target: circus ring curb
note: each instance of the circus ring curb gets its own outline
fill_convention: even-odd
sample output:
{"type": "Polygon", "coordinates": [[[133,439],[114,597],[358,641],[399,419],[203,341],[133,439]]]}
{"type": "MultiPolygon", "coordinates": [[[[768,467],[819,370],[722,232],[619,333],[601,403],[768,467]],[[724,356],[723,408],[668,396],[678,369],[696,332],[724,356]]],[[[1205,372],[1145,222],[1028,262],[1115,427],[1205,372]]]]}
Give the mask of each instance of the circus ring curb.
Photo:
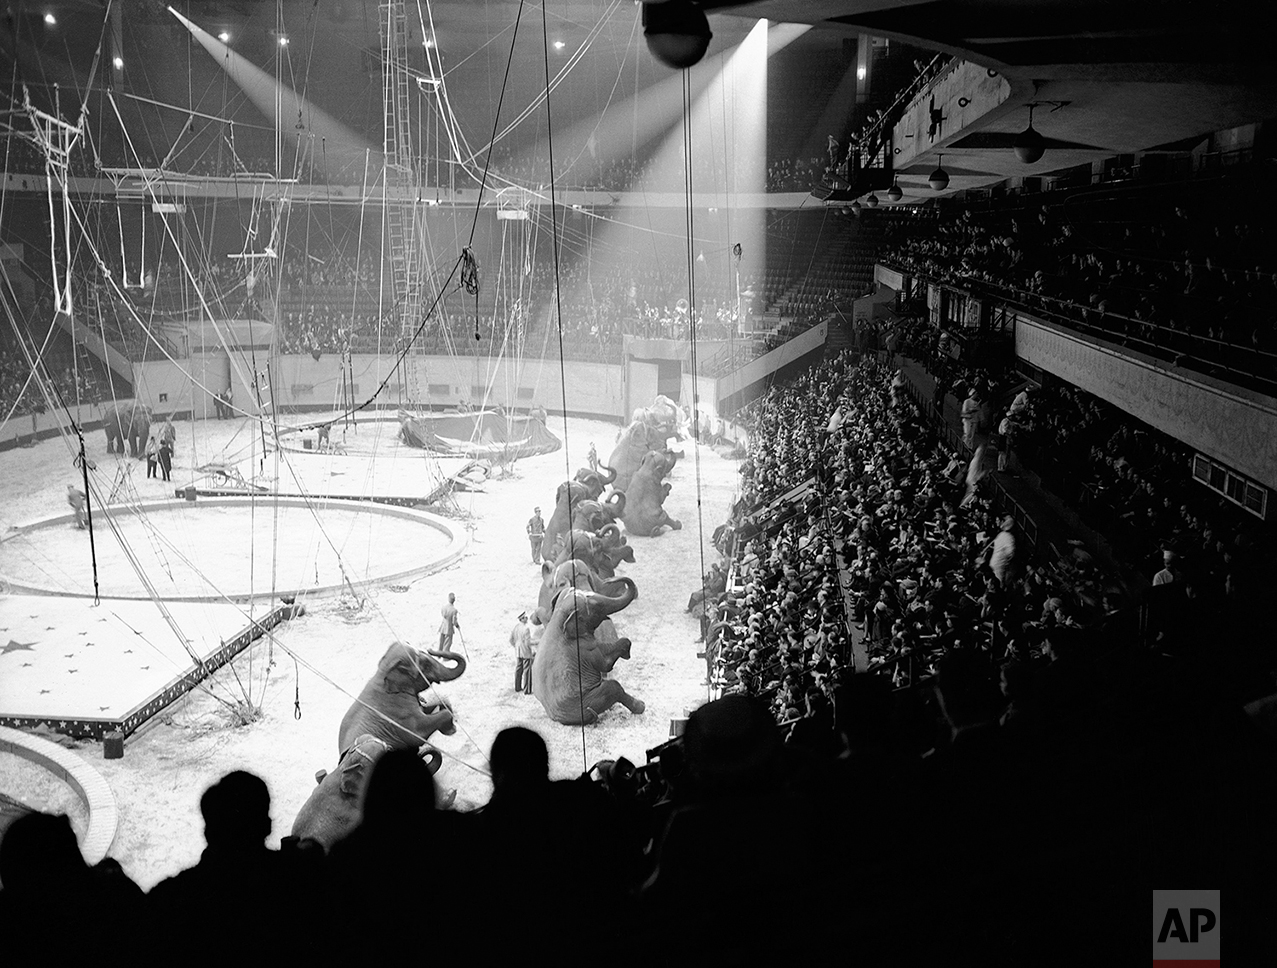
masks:
{"type": "MultiPolygon", "coordinates": [[[[461,558],[469,542],[468,533],[441,516],[396,505],[337,498],[312,499],[264,495],[258,498],[242,497],[200,498],[198,504],[207,507],[229,506],[234,507],[250,506],[254,501],[276,501],[287,506],[333,508],[366,514],[380,514],[409,520],[442,532],[450,543],[443,551],[424,564],[351,583],[357,588],[384,585],[418,579],[446,568],[461,558]]],[[[26,594],[52,597],[93,598],[93,592],[76,592],[18,581],[10,574],[0,573],[0,587],[10,594],[26,594]]],[[[0,538],[0,545],[15,537],[48,528],[71,526],[75,520],[75,514],[60,514],[15,526],[0,538]]],[[[178,602],[246,602],[272,597],[271,592],[266,591],[256,594],[226,594],[218,592],[199,595],[165,595],[163,600],[178,602]]],[[[316,597],[339,594],[351,586],[343,582],[324,585],[274,589],[273,597],[316,597]]],[[[172,510],[190,503],[167,500],[113,508],[112,515],[134,515],[145,512],[172,510]]],[[[151,596],[144,594],[110,594],[113,599],[149,601],[151,596]]]]}
{"type": "Polygon", "coordinates": [[[0,751],[17,755],[43,768],[65,782],[77,793],[88,811],[89,821],[80,849],[87,864],[94,865],[105,858],[114,840],[118,824],[118,809],[114,795],[108,783],[93,766],[74,753],[50,741],[29,735],[15,729],[0,726],[0,751]]]}

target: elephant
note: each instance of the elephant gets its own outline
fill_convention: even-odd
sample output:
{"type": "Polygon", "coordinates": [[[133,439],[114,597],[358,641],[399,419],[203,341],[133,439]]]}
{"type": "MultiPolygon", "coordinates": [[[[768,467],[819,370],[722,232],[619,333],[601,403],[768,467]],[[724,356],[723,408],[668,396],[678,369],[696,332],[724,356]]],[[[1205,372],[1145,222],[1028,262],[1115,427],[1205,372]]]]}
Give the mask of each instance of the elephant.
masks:
{"type": "Polygon", "coordinates": [[[126,453],[126,445],[130,457],[143,458],[149,434],[152,412],[149,408],[135,401],[104,406],[102,417],[102,422],[106,435],[108,453],[126,453]]]}
{"type": "Polygon", "coordinates": [[[622,561],[634,562],[633,548],[627,544],[618,526],[611,524],[595,533],[582,529],[575,529],[565,534],[552,553],[551,565],[557,566],[573,559],[583,560],[604,578],[613,578],[617,565],[622,561]]]}
{"type": "Polygon", "coordinates": [[[552,602],[559,592],[568,587],[597,592],[611,597],[621,593],[625,587],[622,579],[609,579],[601,575],[586,561],[575,557],[556,565],[545,562],[542,566],[542,584],[539,594],[536,615],[540,624],[548,624],[552,613],[552,602]]]}
{"type": "Polygon", "coordinates": [[[610,597],[597,592],[570,587],[560,590],[553,600],[550,615],[532,669],[533,692],[553,721],[568,725],[590,724],[619,701],[635,716],[644,713],[645,704],[631,695],[615,680],[604,678],[619,658],[630,658],[631,642],[626,637],[614,638],[609,616],[630,604],[638,593],[632,579],[621,578],[625,590],[619,595],[610,597]]]}
{"type": "Polygon", "coordinates": [[[663,454],[652,450],[644,459],[642,464],[631,480],[627,495],[626,512],[623,520],[628,534],[654,538],[665,525],[675,530],[681,529],[681,522],[670,517],[661,505],[669,493],[670,485],[662,482],[667,459],[663,454]]]}
{"type": "Polygon", "coordinates": [[[467,667],[465,658],[454,653],[432,650],[422,651],[394,641],[379,661],[377,671],[344,715],[339,728],[339,757],[344,756],[362,735],[368,734],[384,742],[392,749],[403,748],[418,749],[436,729],[448,736],[455,732],[452,711],[440,704],[422,704],[417,695],[432,683],[451,681],[462,675],[467,667]],[[446,664],[440,659],[452,662],[452,667],[446,664]]]}
{"type": "Polygon", "coordinates": [[[613,468],[600,464],[597,470],[589,468],[583,468],[578,471],[574,479],[578,482],[586,484],[591,493],[593,499],[598,500],[607,486],[614,484],[616,477],[616,472],[613,468]],[[600,473],[604,471],[608,474],[600,473]]]}
{"type": "MultiPolygon", "coordinates": [[[[390,748],[387,743],[370,734],[359,735],[341,758],[335,771],[320,770],[316,774],[316,786],[296,816],[292,829],[292,837],[316,841],[327,851],[358,825],[362,817],[362,804],[369,777],[376,762],[390,748]]],[[[440,761],[439,751],[432,751],[440,761]]],[[[432,767],[433,773],[438,767],[436,762],[432,767]]]]}
{"type": "Polygon", "coordinates": [[[606,501],[598,501],[599,493],[594,493],[591,485],[578,480],[563,482],[556,491],[555,509],[545,527],[542,546],[553,554],[553,550],[567,532],[573,529],[594,531],[620,518],[624,510],[625,495],[618,493],[611,494],[606,501]]]}
{"type": "Polygon", "coordinates": [[[609,466],[614,469],[615,480],[612,486],[618,491],[627,492],[630,480],[641,464],[643,457],[654,448],[663,447],[667,437],[658,437],[659,431],[653,431],[645,421],[639,417],[634,420],[623,429],[609,460],[609,466]]]}
{"type": "Polygon", "coordinates": [[[663,419],[654,419],[644,410],[635,410],[634,419],[620,433],[617,444],[609,460],[609,465],[614,469],[615,479],[612,485],[615,491],[627,492],[631,478],[641,465],[646,454],[654,450],[669,455],[670,469],[678,458],[683,456],[682,452],[670,450],[667,446],[668,437],[678,434],[678,421],[663,419]]]}

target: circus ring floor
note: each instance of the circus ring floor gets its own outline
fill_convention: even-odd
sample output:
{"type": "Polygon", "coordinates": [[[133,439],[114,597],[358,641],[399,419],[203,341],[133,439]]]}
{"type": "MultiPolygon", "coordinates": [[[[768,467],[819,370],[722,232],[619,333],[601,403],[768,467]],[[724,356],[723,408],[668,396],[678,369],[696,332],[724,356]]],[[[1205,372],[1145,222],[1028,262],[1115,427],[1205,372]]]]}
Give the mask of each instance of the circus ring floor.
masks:
{"type": "MultiPolygon", "coordinates": [[[[573,416],[564,428],[565,450],[522,460],[479,490],[459,495],[449,524],[470,536],[463,554],[448,566],[418,579],[367,582],[355,608],[346,594],[306,597],[306,612],[282,624],[215,671],[205,684],[223,696],[243,685],[261,712],[255,720],[242,724],[204,689],[190,690],[131,734],[122,759],[104,760],[101,742],[52,737],[92,764],[108,782],[119,805],[119,829],[110,853],[144,889],[198,860],[204,844],[198,802],[203,789],[230,770],[247,769],[264,778],[271,791],[272,845],[278,845],[314,786],[314,772],[336,766],[338,724],[389,643],[398,640],[423,648],[436,642],[440,605],[455,591],[462,620],[456,645],[470,660],[465,675],[426,694],[450,702],[459,723],[457,735],[430,737],[446,756],[437,780],[465,810],[486,802],[491,790],[486,755],[498,732],[517,724],[536,730],[548,745],[552,777],[570,778],[601,758],[624,756],[637,763],[669,735],[670,721],[706,699],[704,661],[697,657],[698,625],[683,607],[713,555],[708,533],[724,519],[736,495],[738,463],[704,446],[674,469],[667,509],[685,528],[654,539],[633,537],[637,560],[620,570],[639,584],[639,598],[616,617],[618,630],[635,642],[632,658],[619,664],[613,675],[648,705],[644,715],[634,716],[618,706],[585,730],[552,723],[536,698],[514,693],[510,630],[518,613],[536,602],[541,572],[530,560],[524,529],[534,504],[550,510],[556,486],[579,466],[592,442],[601,455],[611,452],[618,425],[573,416]]],[[[63,493],[72,473],[66,447],[49,440],[0,457],[0,532],[15,520],[39,518],[67,510],[63,493]]],[[[142,501],[167,500],[208,462],[238,460],[236,450],[254,428],[248,421],[177,421],[178,445],[172,485],[132,475],[142,501]]],[[[92,608],[91,599],[23,595],[31,634],[16,627],[0,634],[0,643],[35,644],[0,656],[0,693],[9,674],[41,650],[76,669],[60,642],[35,641],[69,604],[92,608]]],[[[154,603],[134,600],[113,608],[149,639],[175,635],[164,627],[154,603]],[[159,624],[143,627],[147,609],[159,624]]],[[[108,481],[114,469],[98,434],[88,452],[108,481]]],[[[244,609],[260,617],[269,603],[241,604],[236,620],[212,639],[245,627],[244,609]]],[[[226,602],[174,603],[166,607],[213,610],[226,602]]],[[[21,798],[25,792],[9,776],[0,781],[4,793],[21,798]]],[[[131,660],[149,647],[136,635],[131,660]]],[[[199,620],[178,618],[183,629],[199,620]]]]}
{"type": "Polygon", "coordinates": [[[93,550],[86,532],[75,528],[71,515],[61,515],[18,527],[0,539],[0,579],[10,592],[84,597],[95,595],[94,554],[96,558],[97,594],[108,598],[181,602],[237,602],[265,596],[323,595],[372,582],[391,582],[421,577],[454,562],[463,552],[467,538],[446,520],[426,512],[366,502],[265,496],[257,499],[234,497],[145,503],[109,509],[110,522],[98,511],[93,550]]]}

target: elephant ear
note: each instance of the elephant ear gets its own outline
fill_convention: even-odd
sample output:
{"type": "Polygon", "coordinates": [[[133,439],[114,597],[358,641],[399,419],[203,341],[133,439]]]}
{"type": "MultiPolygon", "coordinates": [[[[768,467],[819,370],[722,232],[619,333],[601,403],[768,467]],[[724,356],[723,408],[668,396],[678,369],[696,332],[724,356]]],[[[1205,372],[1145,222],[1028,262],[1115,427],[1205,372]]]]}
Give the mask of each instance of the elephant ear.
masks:
{"type": "Polygon", "coordinates": [[[555,570],[553,565],[543,559],[541,571],[543,583],[546,583],[555,570]]]}

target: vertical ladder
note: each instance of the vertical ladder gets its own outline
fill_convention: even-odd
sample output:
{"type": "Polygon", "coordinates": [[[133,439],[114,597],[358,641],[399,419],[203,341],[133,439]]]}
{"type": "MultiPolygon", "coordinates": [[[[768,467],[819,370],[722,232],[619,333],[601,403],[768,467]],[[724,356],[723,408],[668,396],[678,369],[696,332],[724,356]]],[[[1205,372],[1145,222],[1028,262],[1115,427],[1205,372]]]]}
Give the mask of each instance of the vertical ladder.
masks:
{"type": "MultiPolygon", "coordinates": [[[[392,300],[399,332],[405,341],[410,340],[418,328],[421,302],[420,285],[422,255],[418,246],[417,213],[418,184],[412,151],[408,61],[409,34],[404,0],[392,0],[379,5],[383,63],[384,140],[387,250],[392,286],[392,300]]],[[[423,399],[417,376],[419,368],[410,364],[405,395],[414,406],[423,399]]],[[[418,345],[410,355],[410,359],[423,353],[418,345]]]]}

